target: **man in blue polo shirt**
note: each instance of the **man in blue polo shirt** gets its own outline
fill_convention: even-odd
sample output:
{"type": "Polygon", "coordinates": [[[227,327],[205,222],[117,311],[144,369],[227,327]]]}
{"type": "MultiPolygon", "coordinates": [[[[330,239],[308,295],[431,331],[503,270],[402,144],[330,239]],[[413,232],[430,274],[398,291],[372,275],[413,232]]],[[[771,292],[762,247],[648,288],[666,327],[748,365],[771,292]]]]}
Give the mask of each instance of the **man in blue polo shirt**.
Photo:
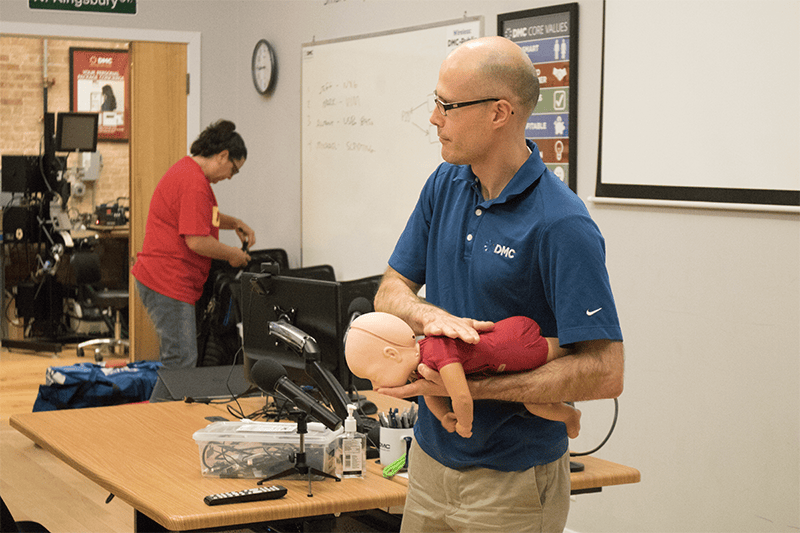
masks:
{"type": "MultiPolygon", "coordinates": [[[[582,202],[543,163],[536,145],[525,139],[525,125],[539,98],[537,71],[519,46],[498,36],[469,41],[452,52],[441,65],[435,96],[436,108],[429,119],[437,128],[445,161],[430,177],[394,251],[375,300],[375,309],[399,315],[420,335],[444,335],[473,343],[498,320],[520,314],[538,321],[544,336],[555,337],[573,353],[530,372],[469,382],[475,403],[472,438],[446,432],[420,399],[420,415],[411,452],[409,490],[403,517],[402,531],[563,531],[569,508],[569,473],[568,438],[563,424],[532,416],[521,403],[549,403],[617,397],[622,391],[624,363],[622,337],[605,264],[605,242],[582,202]],[[425,300],[417,295],[424,284],[425,300]]],[[[437,373],[425,367],[420,369],[426,380],[382,392],[400,397],[428,394],[447,396],[437,373]]]]}

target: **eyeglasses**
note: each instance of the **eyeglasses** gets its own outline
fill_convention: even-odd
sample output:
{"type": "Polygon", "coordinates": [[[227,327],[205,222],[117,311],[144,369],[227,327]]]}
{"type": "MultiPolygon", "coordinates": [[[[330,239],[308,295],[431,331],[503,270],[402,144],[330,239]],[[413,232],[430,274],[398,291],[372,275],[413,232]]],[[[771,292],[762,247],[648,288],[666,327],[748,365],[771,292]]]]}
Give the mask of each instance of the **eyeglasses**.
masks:
{"type": "Polygon", "coordinates": [[[447,116],[447,112],[453,109],[465,107],[482,103],[502,100],[499,98],[488,98],[469,101],[446,103],[439,99],[438,95],[433,95],[434,102],[437,108],[442,115],[447,116]]]}
{"type": "Polygon", "coordinates": [[[232,159],[229,154],[228,158],[232,165],[233,169],[233,171],[231,175],[232,176],[236,175],[239,171],[240,167],[237,166],[233,159],[232,159]]]}

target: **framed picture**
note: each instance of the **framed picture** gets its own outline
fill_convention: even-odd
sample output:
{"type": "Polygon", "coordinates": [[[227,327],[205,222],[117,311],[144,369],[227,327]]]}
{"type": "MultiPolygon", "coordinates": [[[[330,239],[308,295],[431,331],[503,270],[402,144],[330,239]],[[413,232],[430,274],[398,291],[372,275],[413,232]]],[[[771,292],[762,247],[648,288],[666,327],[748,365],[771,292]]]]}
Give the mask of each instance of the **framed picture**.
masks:
{"type": "Polygon", "coordinates": [[[70,48],[70,110],[76,112],[95,112],[99,114],[98,140],[107,141],[127,141],[129,136],[130,117],[129,106],[129,56],[126,50],[70,48]]]}
{"type": "Polygon", "coordinates": [[[534,141],[539,148],[544,163],[573,190],[577,192],[577,112],[578,54],[578,2],[502,14],[497,17],[498,35],[508,38],[524,49],[537,69],[540,86],[539,100],[533,115],[529,119],[526,129],[526,137],[534,141]]]}

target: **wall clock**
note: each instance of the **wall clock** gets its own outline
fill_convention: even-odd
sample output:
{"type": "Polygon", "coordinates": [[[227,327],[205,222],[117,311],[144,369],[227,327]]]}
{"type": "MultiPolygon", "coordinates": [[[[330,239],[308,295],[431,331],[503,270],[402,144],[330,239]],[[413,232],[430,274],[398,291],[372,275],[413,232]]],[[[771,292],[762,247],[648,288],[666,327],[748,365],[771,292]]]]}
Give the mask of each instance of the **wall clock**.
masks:
{"type": "Polygon", "coordinates": [[[251,65],[252,78],[255,88],[260,94],[264,94],[268,93],[274,84],[276,65],[274,53],[272,48],[266,40],[262,39],[257,42],[254,48],[252,56],[251,65]]]}

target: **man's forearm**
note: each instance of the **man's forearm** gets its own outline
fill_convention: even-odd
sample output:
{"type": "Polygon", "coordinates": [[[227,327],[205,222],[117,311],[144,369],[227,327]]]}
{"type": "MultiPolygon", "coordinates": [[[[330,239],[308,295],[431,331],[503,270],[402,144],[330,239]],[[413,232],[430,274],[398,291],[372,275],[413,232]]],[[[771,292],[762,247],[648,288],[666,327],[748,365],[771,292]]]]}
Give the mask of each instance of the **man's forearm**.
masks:
{"type": "Polygon", "coordinates": [[[601,341],[595,341],[588,343],[583,343],[574,355],[570,355],[556,359],[532,371],[512,375],[492,376],[484,379],[470,381],[470,390],[474,399],[489,399],[525,403],[551,403],[569,401],[584,401],[617,397],[621,394],[623,386],[624,362],[623,346],[621,342],[601,341]]]}
{"type": "Polygon", "coordinates": [[[389,313],[398,316],[410,325],[416,334],[422,335],[424,325],[419,319],[418,306],[427,304],[415,293],[420,289],[389,267],[384,275],[383,279],[375,297],[374,304],[375,310],[389,313]]]}

